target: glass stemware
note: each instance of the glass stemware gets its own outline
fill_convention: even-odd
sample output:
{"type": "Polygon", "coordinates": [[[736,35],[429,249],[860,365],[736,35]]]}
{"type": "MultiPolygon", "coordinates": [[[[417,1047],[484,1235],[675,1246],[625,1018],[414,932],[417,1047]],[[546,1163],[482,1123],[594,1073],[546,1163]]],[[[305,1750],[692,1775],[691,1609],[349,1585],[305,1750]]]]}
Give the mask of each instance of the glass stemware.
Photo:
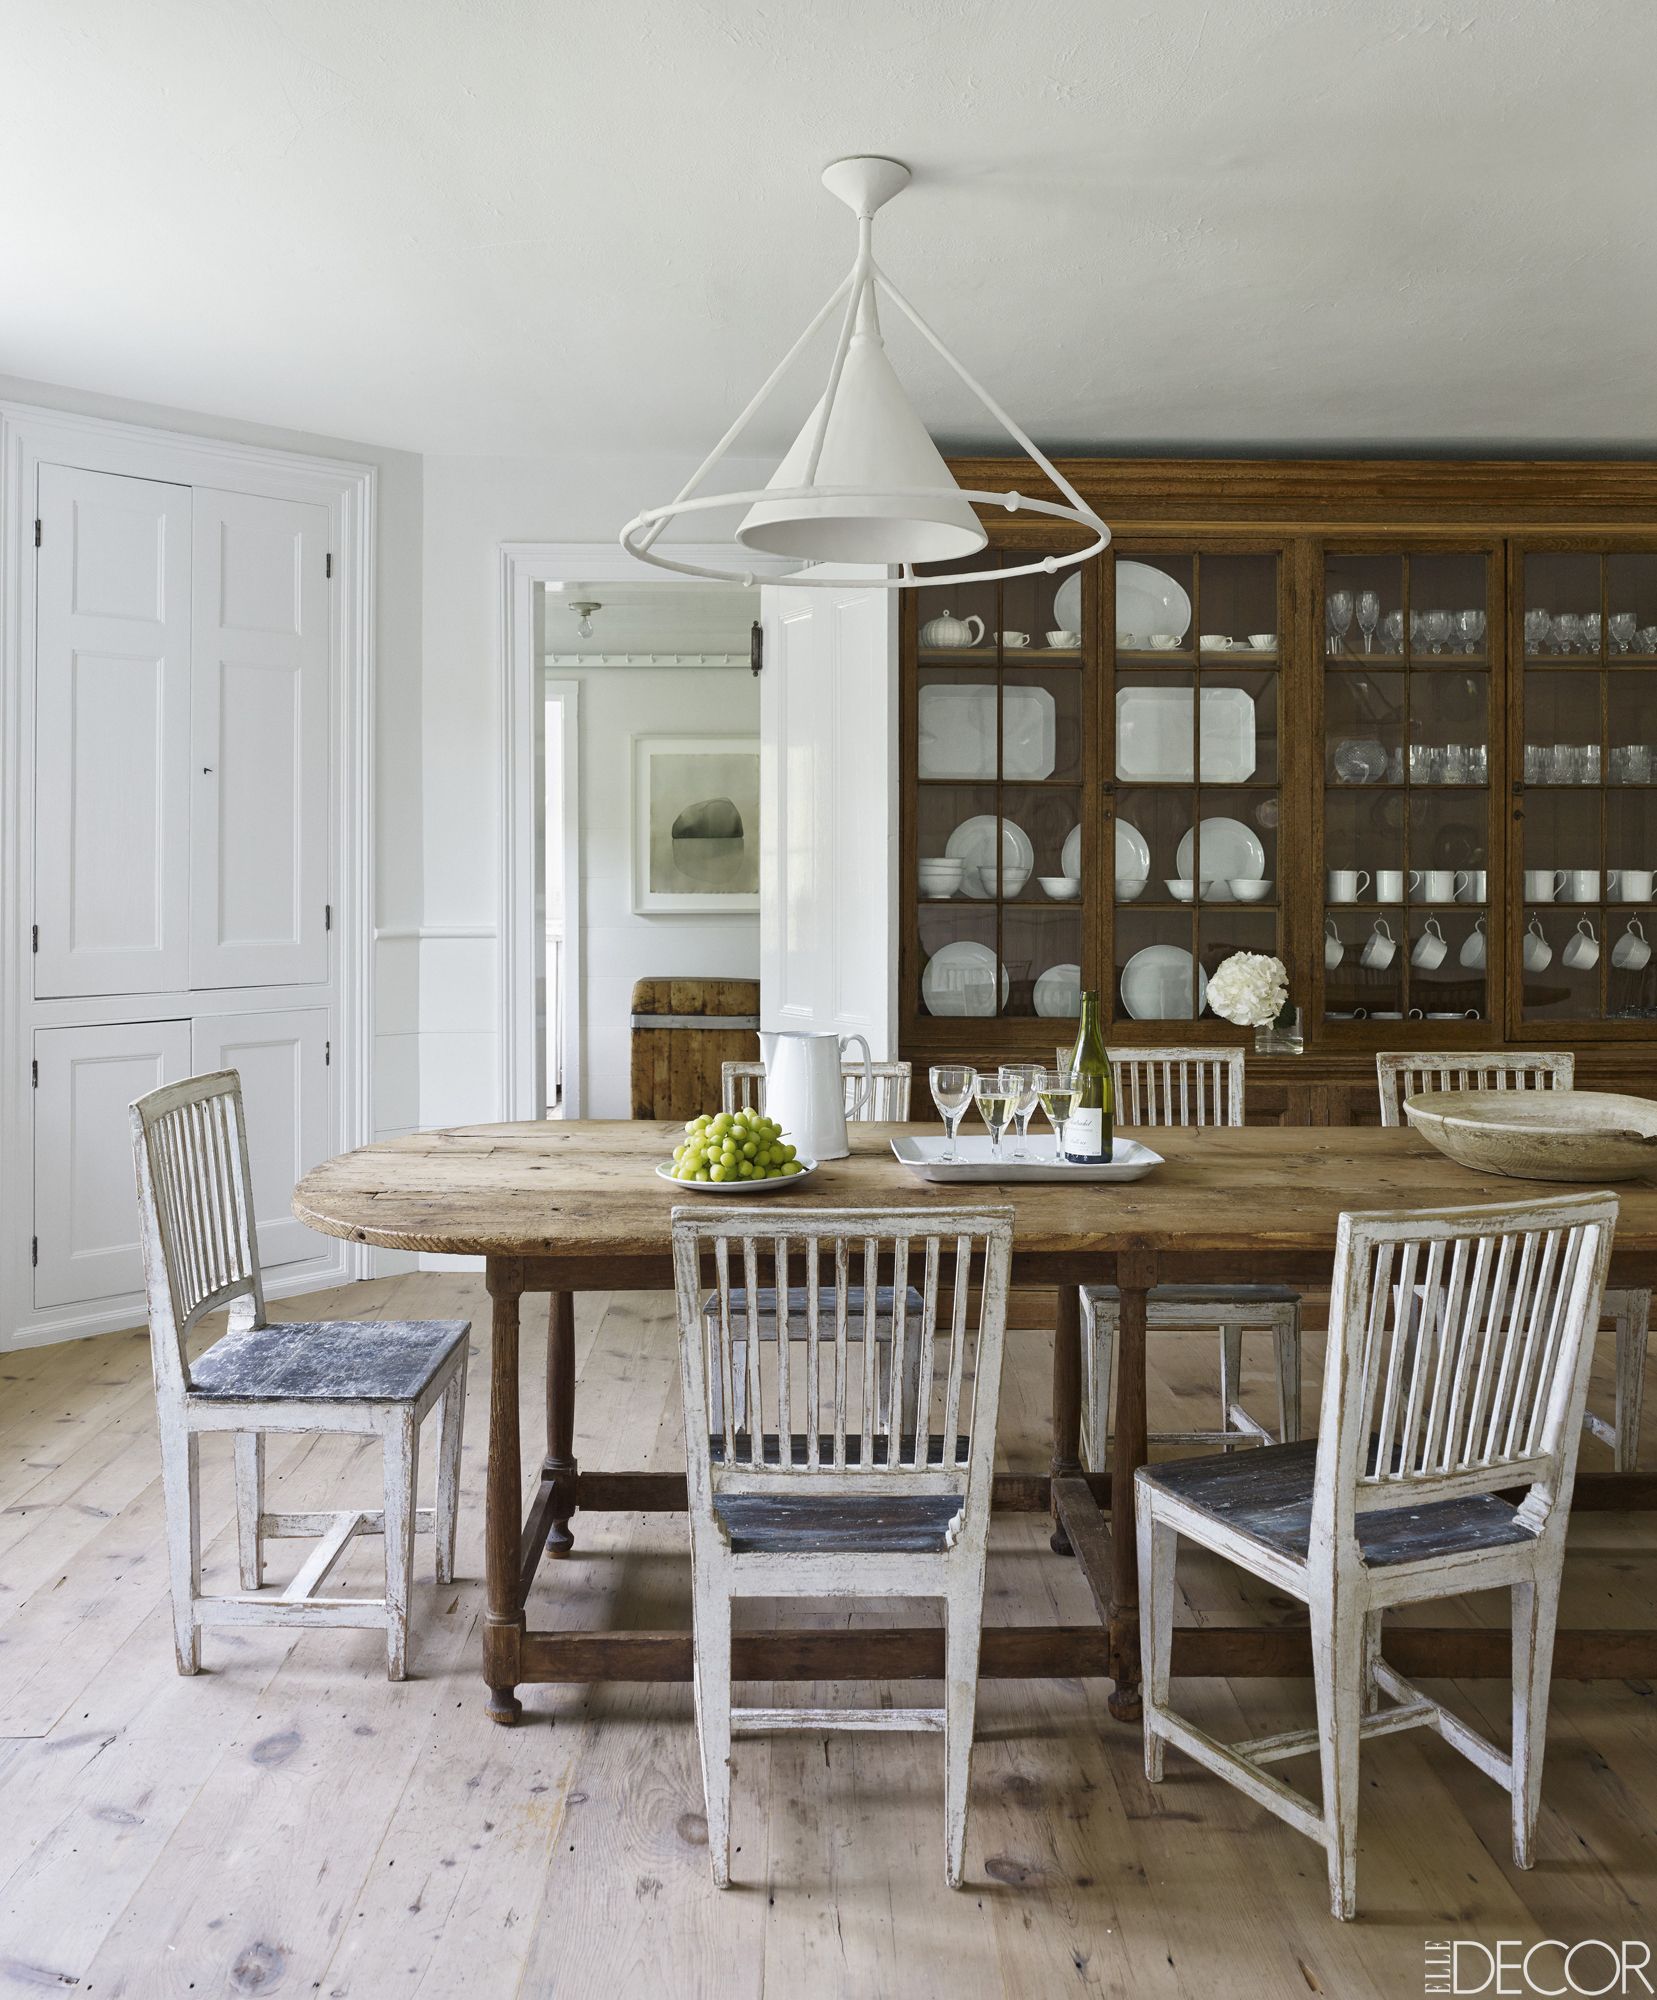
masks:
{"type": "Polygon", "coordinates": [[[1618,653],[1628,653],[1637,628],[1637,615],[1629,610],[1611,614],[1608,629],[1618,653]]]}
{"type": "Polygon", "coordinates": [[[1395,610],[1386,614],[1385,618],[1381,621],[1380,630],[1385,649],[1389,653],[1401,652],[1404,628],[1404,614],[1402,610],[1395,610]]]}
{"type": "Polygon", "coordinates": [[[1583,615],[1580,621],[1584,651],[1596,654],[1601,650],[1602,616],[1599,612],[1583,615]]]}
{"type": "Polygon", "coordinates": [[[1019,1160],[1028,1159],[1027,1142],[1028,1127],[1038,1103],[1037,1081],[1042,1073],[1039,1065],[1014,1063],[1001,1065],[998,1071],[998,1080],[1011,1096],[1011,1120],[1015,1134],[1012,1158],[1019,1160]]]}
{"type": "Polygon", "coordinates": [[[1450,614],[1443,610],[1430,610],[1422,613],[1422,636],[1433,654],[1440,654],[1449,639],[1452,627],[1450,614]]]}
{"type": "Polygon", "coordinates": [[[1365,654],[1372,652],[1373,636],[1380,620],[1380,600],[1377,592],[1366,590],[1357,595],[1355,607],[1356,620],[1363,637],[1365,654]]]}
{"type": "Polygon", "coordinates": [[[1538,654],[1544,650],[1549,637],[1552,623],[1550,615],[1546,609],[1538,607],[1526,611],[1524,619],[1525,649],[1527,653],[1538,654]]]}
{"type": "Polygon", "coordinates": [[[1061,1052],[1064,1058],[1060,1068],[1038,1071],[1038,1097],[1042,1110],[1053,1130],[1055,1146],[1054,1157],[1056,1161],[1062,1157],[1064,1125],[1070,1113],[1075,1093],[1073,1076],[1069,1066],[1070,1051],[1061,1052]]]}
{"type": "Polygon", "coordinates": [[[979,1111],[990,1133],[992,1162],[1003,1163],[1002,1137],[1011,1116],[1013,1097],[998,1076],[977,1074],[974,1093],[979,1111]]]}
{"type": "Polygon", "coordinates": [[[1465,654],[1473,654],[1477,652],[1485,634],[1487,622],[1486,614],[1483,610],[1468,609],[1457,612],[1455,620],[1456,630],[1463,643],[1462,649],[1465,654]]]}
{"type": "Polygon", "coordinates": [[[1562,613],[1551,620],[1550,637],[1554,650],[1561,655],[1568,656],[1574,651],[1581,635],[1581,620],[1576,614],[1562,613]]]}
{"type": "Polygon", "coordinates": [[[1326,600],[1326,621],[1330,639],[1328,650],[1332,654],[1339,654],[1343,649],[1346,634],[1352,623],[1354,608],[1353,594],[1346,590],[1338,590],[1329,594],[1326,600]]]}
{"type": "Polygon", "coordinates": [[[1649,625],[1638,629],[1635,635],[1636,649],[1643,654],[1657,654],[1657,625],[1649,625]]]}
{"type": "Polygon", "coordinates": [[[943,1157],[952,1162],[958,1158],[958,1133],[960,1124],[972,1099],[978,1080],[977,1072],[973,1067],[961,1065],[932,1066],[929,1072],[929,1082],[933,1098],[945,1125],[948,1139],[948,1150],[943,1157]]]}

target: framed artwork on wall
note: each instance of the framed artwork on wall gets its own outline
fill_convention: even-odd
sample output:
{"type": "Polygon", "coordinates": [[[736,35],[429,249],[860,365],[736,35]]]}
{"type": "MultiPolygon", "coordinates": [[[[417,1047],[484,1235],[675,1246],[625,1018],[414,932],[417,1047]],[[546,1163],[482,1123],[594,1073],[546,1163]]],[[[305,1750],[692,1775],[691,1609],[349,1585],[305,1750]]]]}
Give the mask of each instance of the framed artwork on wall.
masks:
{"type": "Polygon", "coordinates": [[[635,913],[646,915],[753,913],[759,909],[759,741],[756,737],[639,735],[632,738],[632,906],[635,913]]]}

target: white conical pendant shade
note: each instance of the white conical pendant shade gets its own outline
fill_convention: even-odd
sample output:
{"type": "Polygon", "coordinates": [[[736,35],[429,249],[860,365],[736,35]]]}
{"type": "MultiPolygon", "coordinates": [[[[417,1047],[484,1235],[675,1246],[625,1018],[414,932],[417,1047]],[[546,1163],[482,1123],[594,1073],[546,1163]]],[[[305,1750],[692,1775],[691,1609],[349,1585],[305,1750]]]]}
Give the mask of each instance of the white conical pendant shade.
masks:
{"type": "MultiPolygon", "coordinates": [[[[738,540],[752,549],[808,561],[879,564],[932,563],[970,556],[986,544],[986,533],[905,396],[879,335],[864,321],[849,343],[813,484],[822,487],[855,489],[855,498],[761,499],[750,508],[737,531],[738,540]],[[905,493],[935,493],[937,498],[902,498],[905,493]]],[[[770,490],[804,487],[821,407],[821,398],[768,485],[770,490]]]]}

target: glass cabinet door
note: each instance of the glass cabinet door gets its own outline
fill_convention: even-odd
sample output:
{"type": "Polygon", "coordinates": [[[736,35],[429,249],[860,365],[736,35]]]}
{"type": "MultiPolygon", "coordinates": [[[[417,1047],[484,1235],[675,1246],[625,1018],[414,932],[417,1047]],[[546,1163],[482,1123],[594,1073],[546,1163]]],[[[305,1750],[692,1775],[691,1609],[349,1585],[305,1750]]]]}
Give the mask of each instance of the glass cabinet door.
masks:
{"type": "Polygon", "coordinates": [[[1648,1023],[1657,1016],[1657,610],[1657,553],[1529,550],[1521,557],[1522,651],[1520,726],[1523,798],[1516,815],[1523,905],[1517,962],[1522,1020],[1539,1023],[1648,1023]]]}
{"type": "Polygon", "coordinates": [[[1111,946],[1115,1019],[1142,1022],[1191,1021],[1204,1013],[1208,977],[1232,951],[1280,952],[1282,895],[1279,847],[1281,760],[1280,560],[1277,553],[1118,549],[1114,561],[1114,643],[1108,713],[1106,852],[1114,854],[1111,946]]]}
{"type": "Polygon", "coordinates": [[[1326,1020],[1489,1021],[1501,942],[1492,936],[1491,894],[1499,885],[1499,864],[1492,854],[1491,634],[1498,622],[1492,554],[1483,549],[1451,552],[1325,553],[1323,610],[1323,993],[1326,1020]]]}
{"type": "MultiPolygon", "coordinates": [[[[1075,569],[984,583],[916,590],[916,803],[914,813],[918,1014],[939,1017],[1075,1017],[1079,1011],[1083,959],[1082,808],[1090,723],[1085,706],[1091,686],[1081,572],[1075,569]]],[[[992,548],[977,560],[987,569],[1018,558],[992,548]]]]}

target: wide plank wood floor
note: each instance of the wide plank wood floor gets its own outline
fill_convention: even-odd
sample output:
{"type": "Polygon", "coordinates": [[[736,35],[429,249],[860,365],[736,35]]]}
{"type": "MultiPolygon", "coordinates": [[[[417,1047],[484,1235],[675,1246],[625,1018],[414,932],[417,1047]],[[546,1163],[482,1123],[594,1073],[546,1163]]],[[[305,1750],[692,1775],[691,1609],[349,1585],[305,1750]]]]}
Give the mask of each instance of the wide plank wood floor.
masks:
{"type": "MultiPolygon", "coordinates": [[[[1643,1682],[1560,1683],[1555,1689],[1538,1868],[1512,1868],[1505,1796],[1421,1731],[1365,1746],[1359,1922],[1330,1922],[1319,1851],[1171,1751],[1166,1785],[1145,1785],[1136,1736],[1108,1717],[1104,1683],[985,1683],[963,1892],[942,1883],[941,1746],[935,1738],[798,1736],[737,1744],[732,1892],[710,1886],[688,1688],[529,1689],[519,1730],[490,1726],[478,1677],[487,1342],[474,1338],[458,1585],[438,1591],[421,1538],[411,1681],[389,1686],[376,1633],[209,1632],[199,1678],[173,1671],[147,1338],[138,1331],[0,1358],[0,1994],[323,1995],[328,2000],[440,2000],[444,1996],[935,1995],[1356,1996],[1420,1994],[1426,1939],[1653,1938],[1657,1879],[1657,1695],[1643,1682]]],[[[670,1468],[681,1462],[670,1303],[619,1292],[578,1304],[579,1452],[586,1463],[670,1468]]],[[[531,1622],[575,1627],[689,1622],[682,1518],[578,1516],[575,1558],[542,1572],[531,1622]]],[[[1622,1625],[1657,1619],[1657,1518],[1594,1514],[1573,1526],[1565,1621],[1622,1625]]],[[[992,1533],[988,1615],[998,1621],[1086,1618],[1086,1589],[1034,1520],[999,1519],[992,1533]]],[[[385,1280],[285,1303],[288,1317],[466,1315],[488,1324],[481,1280],[446,1274],[385,1280]]],[[[271,1443],[272,1505],[325,1505],[377,1495],[378,1452],[337,1439],[271,1443]]],[[[1045,1461],[1049,1336],[1012,1334],[1001,1455],[1010,1467],[1045,1461]]],[[[1310,1715],[1306,1683],[1182,1683],[1182,1699],[1222,1732],[1260,1734],[1310,1715]]],[[[1179,1428],[1210,1421],[1216,1343],[1198,1336],[1159,1339],[1152,1355],[1153,1422],[1179,1428]]],[[[1183,1617],[1284,1619],[1293,1607],[1211,1563],[1181,1563],[1183,1617]]],[[[202,1446],[208,1587],[235,1588],[229,1446],[202,1446]]],[[[538,1463],[539,1302],[527,1300],[525,1464],[538,1463]]],[[[1449,1692],[1488,1728],[1505,1734],[1506,1683],[1472,1683],[1449,1692]]],[[[777,1689],[777,1699],[873,1701],[881,1691],[851,1686],[777,1689]]],[[[1471,1599],[1432,1616],[1503,1622],[1505,1606],[1471,1599]]],[[[1250,1356],[1250,1395],[1268,1411],[1264,1344],[1250,1356]]],[[[304,1544],[276,1545],[273,1581],[297,1567],[304,1544]]],[[[338,1574],[372,1581],[374,1543],[338,1574]]],[[[1609,1339],[1594,1394],[1609,1407],[1609,1339]]],[[[1311,1340],[1307,1409],[1315,1408],[1318,1343],[1311,1340]]]]}

